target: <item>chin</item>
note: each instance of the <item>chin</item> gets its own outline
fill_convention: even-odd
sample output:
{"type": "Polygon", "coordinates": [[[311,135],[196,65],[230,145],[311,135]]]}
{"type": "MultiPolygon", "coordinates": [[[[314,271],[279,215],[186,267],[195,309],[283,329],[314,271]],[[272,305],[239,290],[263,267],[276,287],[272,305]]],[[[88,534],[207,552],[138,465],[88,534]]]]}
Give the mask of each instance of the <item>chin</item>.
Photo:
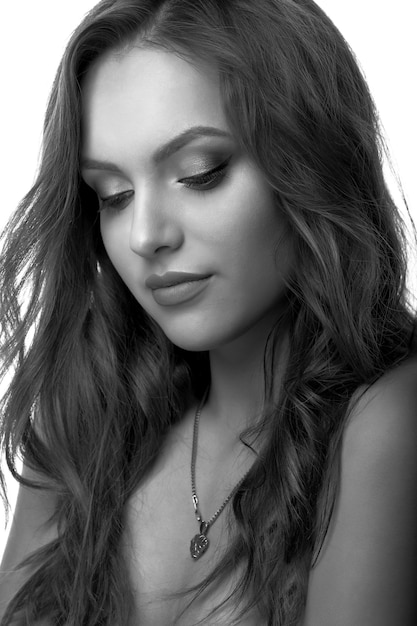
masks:
{"type": "Polygon", "coordinates": [[[224,347],[232,343],[239,338],[244,336],[247,329],[243,328],[220,327],[217,323],[213,327],[201,320],[195,324],[186,324],[182,323],[180,328],[161,326],[163,331],[167,337],[173,344],[182,349],[191,352],[203,352],[210,351],[224,347]]]}
{"type": "Polygon", "coordinates": [[[186,351],[193,352],[203,352],[212,350],[215,346],[213,342],[209,338],[201,336],[197,333],[194,334],[190,332],[186,334],[167,333],[164,331],[168,339],[176,346],[186,351]]]}

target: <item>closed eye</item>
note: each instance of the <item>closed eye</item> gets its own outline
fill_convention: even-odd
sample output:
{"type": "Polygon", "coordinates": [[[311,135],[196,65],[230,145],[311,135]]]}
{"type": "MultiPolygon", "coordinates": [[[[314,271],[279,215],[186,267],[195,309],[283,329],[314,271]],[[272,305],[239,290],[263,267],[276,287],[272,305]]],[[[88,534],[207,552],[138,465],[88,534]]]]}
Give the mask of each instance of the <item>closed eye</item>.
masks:
{"type": "Polygon", "coordinates": [[[180,179],[178,182],[188,188],[200,191],[207,191],[217,186],[225,176],[226,170],[231,158],[230,156],[229,158],[218,166],[210,170],[194,176],[180,179]]]}
{"type": "Polygon", "coordinates": [[[106,209],[113,209],[119,211],[126,207],[134,193],[131,189],[128,191],[119,193],[103,198],[99,197],[99,211],[102,211],[106,209]]]}

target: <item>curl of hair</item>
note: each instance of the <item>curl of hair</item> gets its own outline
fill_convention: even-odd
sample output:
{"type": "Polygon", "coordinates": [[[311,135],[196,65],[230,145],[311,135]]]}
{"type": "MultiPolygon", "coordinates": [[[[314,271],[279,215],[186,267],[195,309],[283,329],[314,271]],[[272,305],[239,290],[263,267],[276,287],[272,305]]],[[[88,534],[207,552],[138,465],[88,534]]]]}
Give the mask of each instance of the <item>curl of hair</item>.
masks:
{"type": "Polygon", "coordinates": [[[383,144],[373,101],[353,55],[340,33],[312,0],[102,0],[72,35],[56,77],[46,115],[41,165],[35,185],[21,203],[4,233],[1,265],[2,375],[14,368],[15,374],[2,403],[1,439],[9,468],[20,481],[15,458],[22,452],[25,462],[45,477],[58,496],[53,521],[58,527],[58,538],[28,558],[35,571],[10,604],[1,626],[20,616],[27,624],[46,617],[53,623],[80,626],[127,624],[133,603],[127,572],[120,551],[125,505],[157,455],[167,428],[182,415],[191,391],[200,396],[209,381],[207,354],[190,354],[172,345],[132,296],[111,265],[100,237],[95,196],[80,179],[81,83],[90,66],[102,53],[135,45],[163,47],[194,63],[206,63],[218,69],[226,114],[234,136],[262,170],[275,193],[277,209],[287,218],[297,258],[288,288],[289,353],[284,373],[279,383],[274,362],[280,337],[280,324],[271,332],[265,352],[265,407],[261,421],[241,438],[270,433],[249,475],[235,496],[230,510],[231,546],[202,584],[191,589],[195,596],[242,564],[243,572],[229,600],[245,612],[256,604],[269,625],[295,625],[303,610],[309,571],[323,541],[336,494],[340,440],[354,392],[400,362],[409,352],[414,319],[405,297],[405,231],[382,174],[383,144]]]}

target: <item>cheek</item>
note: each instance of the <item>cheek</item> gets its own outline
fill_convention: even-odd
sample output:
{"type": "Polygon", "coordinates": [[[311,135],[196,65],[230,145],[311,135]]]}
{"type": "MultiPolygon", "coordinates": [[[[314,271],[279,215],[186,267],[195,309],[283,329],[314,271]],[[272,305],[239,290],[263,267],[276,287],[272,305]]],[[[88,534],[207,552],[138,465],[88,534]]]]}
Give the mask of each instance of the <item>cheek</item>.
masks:
{"type": "Polygon", "coordinates": [[[128,282],[129,274],[129,269],[131,265],[129,260],[132,254],[129,244],[129,238],[123,225],[120,220],[116,220],[100,215],[100,231],[104,247],[110,260],[122,279],[128,282]]]}
{"type": "Polygon", "coordinates": [[[286,219],[279,207],[277,207],[271,191],[262,189],[249,189],[247,194],[241,198],[241,202],[234,207],[232,218],[224,223],[218,241],[221,241],[230,258],[251,272],[259,272],[263,266],[263,273],[276,275],[284,265],[289,264],[292,258],[290,229],[286,219]]]}
{"type": "Polygon", "coordinates": [[[246,270],[251,278],[252,293],[259,303],[272,304],[279,302],[287,291],[287,286],[294,267],[294,249],[290,229],[284,218],[280,214],[278,208],[273,212],[268,212],[264,215],[265,219],[253,225],[253,228],[248,230],[249,235],[247,239],[246,270]]]}
{"type": "Polygon", "coordinates": [[[100,231],[103,243],[109,256],[119,256],[129,249],[129,239],[124,221],[117,215],[113,216],[108,212],[102,212],[100,215],[100,231]]]}

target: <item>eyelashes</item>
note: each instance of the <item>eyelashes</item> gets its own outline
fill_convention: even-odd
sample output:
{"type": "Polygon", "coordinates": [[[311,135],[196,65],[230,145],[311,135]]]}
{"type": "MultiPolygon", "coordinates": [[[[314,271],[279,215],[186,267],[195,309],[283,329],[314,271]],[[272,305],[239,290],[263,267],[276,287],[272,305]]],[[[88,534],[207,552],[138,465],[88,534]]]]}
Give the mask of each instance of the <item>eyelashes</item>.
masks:
{"type": "Polygon", "coordinates": [[[221,180],[225,177],[225,172],[231,158],[230,156],[229,158],[218,166],[208,171],[198,175],[181,179],[177,182],[183,183],[187,188],[203,191],[209,190],[217,186],[221,180]]]}
{"type": "Polygon", "coordinates": [[[130,190],[128,191],[119,193],[103,198],[99,197],[99,212],[100,212],[106,209],[122,210],[129,202],[134,193],[134,192],[130,190]]]}
{"type": "MultiPolygon", "coordinates": [[[[199,192],[204,192],[209,191],[217,187],[226,176],[226,171],[230,161],[230,157],[214,168],[197,175],[183,178],[177,181],[182,184],[187,188],[199,192]]],[[[104,198],[99,197],[99,212],[108,209],[119,211],[126,207],[134,194],[133,189],[125,192],[121,192],[104,198]]]]}

